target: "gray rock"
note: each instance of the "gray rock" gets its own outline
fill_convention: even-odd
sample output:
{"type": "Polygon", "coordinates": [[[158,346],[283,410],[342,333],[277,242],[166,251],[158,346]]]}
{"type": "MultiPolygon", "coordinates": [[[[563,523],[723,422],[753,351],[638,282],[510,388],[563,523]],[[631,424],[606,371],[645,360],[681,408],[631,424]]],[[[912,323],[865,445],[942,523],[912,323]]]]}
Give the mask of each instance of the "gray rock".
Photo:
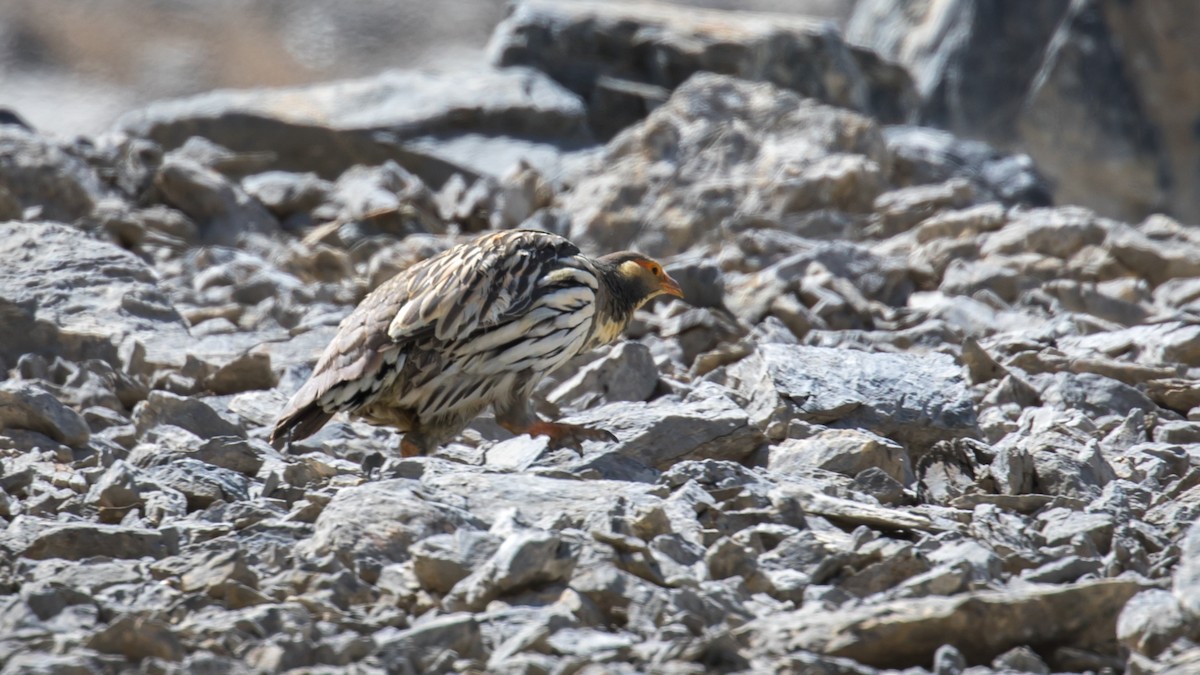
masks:
{"type": "Polygon", "coordinates": [[[1196,74],[1186,66],[1152,69],[1140,64],[1148,55],[1167,64],[1191,51],[1185,42],[1145,40],[1141,31],[1153,25],[1192,25],[1193,17],[1162,8],[1148,14],[1131,13],[1113,2],[1070,3],[1047,44],[1038,74],[1024,100],[1019,121],[1020,137],[1050,177],[1058,182],[1058,196],[1062,201],[1088,203],[1108,215],[1134,220],[1155,211],[1169,211],[1193,219],[1200,211],[1189,187],[1197,180],[1196,154],[1184,125],[1172,119],[1171,107],[1159,103],[1165,92],[1196,83],[1196,74]],[[1082,139],[1100,133],[1111,140],[1102,147],[1092,147],[1082,139]],[[1099,108],[1088,103],[1101,90],[1110,104],[1099,108]],[[1123,167],[1118,176],[1105,168],[1118,161],[1123,167]]]}
{"type": "Polygon", "coordinates": [[[921,118],[932,125],[969,137],[981,137],[1008,144],[1015,138],[1020,103],[1039,67],[1041,55],[1068,3],[1061,0],[1042,4],[1025,12],[1014,12],[1002,3],[965,7],[932,7],[920,12],[907,13],[885,2],[869,0],[857,4],[846,28],[848,40],[877,50],[882,56],[904,63],[913,74],[921,97],[921,118]],[[921,27],[940,25],[959,37],[952,41],[936,39],[921,31],[921,27]],[[1007,55],[1002,63],[990,57],[1000,52],[1007,55]],[[967,71],[977,79],[960,77],[967,71]]]}
{"type": "Polygon", "coordinates": [[[438,534],[417,541],[410,549],[414,574],[423,587],[438,593],[447,593],[460,581],[488,561],[501,545],[501,540],[492,534],[460,528],[451,534],[438,534]]]}
{"type": "Polygon", "coordinates": [[[102,510],[101,518],[104,518],[103,510],[108,509],[124,515],[127,510],[145,503],[146,493],[159,487],[123,460],[116,460],[96,481],[90,488],[87,497],[87,502],[102,510]]]}
{"type": "Polygon", "coordinates": [[[189,510],[203,509],[219,499],[228,502],[249,500],[250,480],[243,474],[187,457],[176,458],[169,464],[158,465],[147,469],[147,473],[153,481],[182,493],[186,497],[189,510]]]}
{"type": "Polygon", "coordinates": [[[768,450],[767,468],[772,471],[785,474],[792,470],[818,468],[853,476],[870,468],[878,469],[894,480],[902,484],[912,483],[913,471],[906,451],[894,442],[869,432],[851,429],[829,429],[819,431],[812,436],[801,439],[785,439],[768,450]]]}
{"type": "Polygon", "coordinates": [[[996,456],[1012,452],[1027,454],[1033,460],[1034,470],[1033,491],[1037,493],[1063,495],[1088,500],[1098,496],[1103,486],[1116,477],[1113,467],[1103,455],[1094,426],[1083,414],[1071,411],[1065,413],[1049,407],[1027,408],[1021,414],[1016,429],[993,446],[996,456]]]}
{"type": "Polygon", "coordinates": [[[854,475],[855,488],[873,497],[882,504],[896,506],[909,503],[913,497],[905,490],[905,486],[883,470],[876,467],[869,467],[854,475]]]}
{"type": "Polygon", "coordinates": [[[568,406],[579,409],[586,409],[600,402],[633,401],[648,401],[658,383],[659,373],[649,349],[641,343],[627,341],[617,345],[605,356],[585,366],[557,387],[547,396],[547,400],[559,406],[568,406]]]}
{"type": "Polygon", "coordinates": [[[922,514],[900,509],[887,508],[833,496],[812,492],[800,486],[784,484],[771,493],[777,509],[786,511],[786,500],[793,500],[804,512],[822,516],[843,526],[854,527],[861,525],[884,530],[919,531],[938,531],[958,529],[955,525],[940,519],[934,519],[922,514]]]}
{"type": "Polygon", "coordinates": [[[776,439],[786,436],[787,420],[794,419],[843,428],[863,428],[914,447],[974,433],[975,412],[959,367],[948,356],[870,353],[848,350],[767,344],[759,346],[757,352],[727,369],[740,392],[750,401],[747,407],[752,422],[762,428],[769,438],[776,439]]]}
{"type": "MultiPolygon", "coordinates": [[[[965,139],[938,129],[918,126],[894,125],[884,129],[885,139],[892,154],[891,181],[902,186],[936,183],[958,176],[968,179],[982,197],[987,196],[1009,205],[1048,206],[1053,202],[1052,186],[1034,165],[1034,160],[1025,154],[1007,154],[982,141],[965,139]]],[[[940,219],[945,214],[935,214],[932,219],[940,219]]]]}
{"type": "Polygon", "coordinates": [[[488,561],[455,585],[446,596],[444,604],[449,611],[479,611],[495,598],[532,586],[569,579],[579,556],[580,544],[546,531],[516,532],[507,537],[488,561]]]}
{"type": "Polygon", "coordinates": [[[934,655],[933,666],[933,671],[935,675],[961,675],[967,667],[967,663],[965,658],[959,650],[952,645],[946,644],[938,648],[934,655]]]}
{"type": "Polygon", "coordinates": [[[1179,566],[1174,576],[1173,591],[1176,599],[1187,616],[1194,620],[1200,616],[1200,596],[1197,592],[1200,588],[1200,525],[1193,523],[1187,532],[1180,546],[1180,561],[1179,566]]]}
{"type": "Polygon", "coordinates": [[[235,184],[213,170],[190,160],[168,156],[158,170],[154,183],[166,202],[186,214],[198,224],[201,240],[205,244],[231,246],[247,242],[246,235],[270,235],[278,232],[279,227],[273,216],[258,202],[252,199],[235,184]]]}
{"type": "Polygon", "coordinates": [[[7,660],[1,673],[5,675],[22,675],[26,673],[41,675],[90,675],[100,671],[105,665],[95,652],[90,650],[67,654],[54,654],[33,650],[14,654],[11,659],[7,660]]]}
{"type": "Polygon", "coordinates": [[[315,660],[319,663],[347,667],[354,663],[362,661],[374,650],[375,644],[371,637],[358,634],[352,631],[345,631],[336,635],[324,638],[315,650],[315,660]]]}
{"type": "Polygon", "coordinates": [[[278,378],[273,370],[269,354],[260,352],[246,352],[221,365],[201,381],[201,387],[217,395],[225,395],[254,390],[264,390],[274,388],[278,383],[278,378]]]}
{"type": "Polygon", "coordinates": [[[116,126],[131,135],[148,138],[171,150],[193,136],[202,136],[236,152],[270,151],[276,156],[271,169],[313,173],[331,180],[353,165],[378,165],[392,159],[436,188],[456,172],[501,174],[522,156],[537,165],[554,166],[562,149],[591,143],[580,100],[537,71],[519,68],[497,70],[477,68],[450,72],[391,71],[374,77],[299,88],[216,92],[190,98],[156,103],[121,117],[116,126]]]}
{"type": "Polygon", "coordinates": [[[1052,257],[1066,259],[1076,254],[1086,246],[1103,244],[1109,232],[1108,222],[1098,219],[1093,211],[1079,207],[1033,209],[1016,213],[1014,218],[1003,228],[986,235],[980,250],[986,256],[997,254],[1018,255],[1024,253],[1037,253],[1052,257]]]}
{"type": "Polygon", "coordinates": [[[1125,418],[1133,409],[1149,413],[1156,410],[1156,405],[1144,394],[1135,388],[1113,379],[1090,373],[1059,373],[1052,376],[1034,376],[1030,380],[1044,402],[1058,407],[1079,410],[1090,416],[1117,415],[1125,418]]]}
{"type": "Polygon", "coordinates": [[[1200,253],[1195,244],[1185,241],[1164,241],[1152,238],[1135,228],[1122,225],[1112,229],[1105,243],[1108,250],[1116,260],[1142,278],[1158,286],[1177,280],[1176,284],[1166,289],[1156,290],[1156,295],[1164,299],[1174,294],[1176,302],[1166,306],[1178,306],[1186,303],[1181,301],[1189,298],[1190,292],[1179,286],[1200,275],[1200,253]]]}
{"type": "Polygon", "coordinates": [[[985,261],[971,261],[960,259],[953,259],[945,270],[939,290],[948,295],[972,295],[982,290],[990,291],[1006,302],[1014,302],[1024,289],[1022,285],[1030,283],[1015,270],[1005,266],[985,261]]]}
{"type": "Polygon", "coordinates": [[[1022,645],[1011,649],[993,659],[991,665],[995,669],[1002,671],[1008,670],[1039,675],[1050,675],[1051,671],[1039,655],[1027,646],[1022,645]]]}
{"type": "Polygon", "coordinates": [[[982,138],[1003,147],[1024,146],[1055,185],[1059,202],[1083,203],[1112,216],[1135,220],[1155,211],[1169,211],[1194,221],[1198,212],[1192,187],[1197,177],[1195,144],[1184,120],[1176,118],[1169,91],[1190,91],[1198,76],[1190,64],[1191,44],[1177,36],[1149,39],[1155,25],[1191,26],[1194,18],[1166,6],[1151,12],[1134,12],[1117,2],[1071,3],[1059,0],[1020,10],[1004,3],[933,6],[912,12],[885,1],[858,2],[847,28],[848,39],[905,64],[912,73],[921,97],[921,120],[964,136],[982,138]],[[1113,140],[1103,147],[1094,147],[1086,140],[1100,135],[1113,140]]]}
{"type": "Polygon", "coordinates": [[[1188,632],[1188,623],[1177,600],[1169,591],[1158,589],[1148,589],[1132,597],[1122,609],[1117,624],[1116,635],[1121,644],[1136,653],[1155,658],[1174,641],[1188,632]]]}
{"type": "Polygon", "coordinates": [[[729,396],[730,392],[722,387],[709,384],[692,391],[685,400],[657,399],[648,403],[618,403],[602,406],[565,418],[563,422],[605,428],[619,438],[612,452],[635,459],[647,466],[662,470],[679,461],[697,459],[741,460],[755,450],[762,440],[762,435],[748,420],[745,413],[729,396]]]}
{"type": "MultiPolygon", "coordinates": [[[[88,215],[104,192],[95,170],[67,147],[63,147],[31,131],[11,125],[0,125],[0,182],[4,187],[10,201],[15,202],[19,209],[34,209],[36,214],[32,217],[64,222],[69,222],[88,215]]],[[[11,220],[19,219],[19,210],[11,220]]]]}
{"type": "Polygon", "coordinates": [[[328,200],[333,190],[333,185],[311,173],[293,173],[282,171],[271,171],[248,176],[241,181],[242,189],[257,200],[277,217],[282,218],[295,214],[309,212],[328,200]]]}
{"type": "Polygon", "coordinates": [[[244,438],[246,433],[239,427],[225,420],[214,410],[202,401],[163,391],[152,391],[146,400],[138,404],[134,411],[134,422],[139,434],[144,434],[161,425],[169,425],[181,428],[203,438],[210,439],[229,436],[244,438]]]}
{"type": "Polygon", "coordinates": [[[1037,583],[1049,583],[1058,584],[1074,582],[1086,575],[1099,576],[1103,569],[1102,559],[1094,557],[1084,558],[1077,556],[1068,556],[1044,564],[1035,569],[1023,571],[1021,577],[1026,580],[1037,583]]]}
{"type": "Polygon", "coordinates": [[[1124,300],[1105,293],[1091,285],[1065,279],[1060,279],[1044,284],[1040,290],[1055,300],[1064,311],[1086,313],[1104,320],[1124,325],[1143,324],[1151,313],[1150,309],[1143,304],[1124,300]]]}
{"type": "Polygon", "coordinates": [[[441,672],[449,669],[433,667],[436,662],[445,663],[444,653],[453,652],[453,658],[461,657],[484,656],[484,650],[479,622],[469,613],[461,612],[441,616],[424,621],[403,631],[396,631],[386,636],[377,636],[380,659],[390,672],[441,672]]]}
{"type": "Polygon", "coordinates": [[[678,253],[702,243],[717,243],[723,236],[762,222],[774,222],[795,214],[823,208],[866,213],[881,190],[888,158],[880,130],[867,118],[807,101],[784,89],[701,72],[682,85],[644,121],[609,143],[560,203],[574,218],[569,237],[586,248],[615,251],[632,246],[654,256],[678,253]],[[672,213],[670,228],[646,228],[643,223],[658,221],[663,213],[672,213]],[[791,176],[787,181],[763,182],[763,176],[791,176]],[[710,158],[720,156],[722,161],[714,165],[710,158]],[[787,146],[786,154],[771,149],[787,146]]]}
{"type": "Polygon", "coordinates": [[[1070,636],[1071,644],[1086,646],[1103,652],[1111,638],[1119,609],[1143,587],[1137,581],[1114,579],[1059,586],[1003,591],[977,591],[946,598],[935,597],[874,604],[839,612],[817,612],[804,608],[757,619],[734,631],[738,641],[746,647],[771,653],[804,649],[850,658],[864,664],[884,668],[901,668],[929,663],[948,635],[955,635],[958,649],[971,661],[987,661],[1012,648],[1024,645],[1034,628],[1039,636],[1070,636]]]}
{"type": "Polygon", "coordinates": [[[994,458],[990,466],[990,472],[999,493],[1013,495],[1027,494],[1032,491],[1034,483],[1034,469],[1035,465],[1031,456],[1021,447],[1006,445],[995,449],[994,458]]]}
{"type": "Polygon", "coordinates": [[[233,609],[266,602],[266,598],[256,592],[259,585],[258,574],[251,568],[246,556],[239,548],[218,553],[207,555],[202,559],[189,561],[188,567],[179,578],[179,589],[185,593],[202,592],[210,597],[219,601],[228,608],[233,609]]]}
{"type": "MultiPolygon", "coordinates": [[[[446,227],[437,216],[438,210],[434,196],[427,185],[418,177],[392,160],[377,166],[355,166],[348,169],[338,177],[333,198],[342,221],[336,230],[336,243],[349,248],[369,242],[373,237],[390,235],[396,237],[432,232],[443,233],[446,227]]],[[[324,238],[327,243],[335,243],[331,238],[324,238]]]]}
{"type": "Polygon", "coordinates": [[[127,458],[129,463],[142,468],[147,468],[170,464],[177,460],[187,458],[240,473],[247,476],[255,476],[268,457],[273,457],[278,453],[263,441],[248,440],[234,436],[219,436],[203,439],[187,430],[173,425],[156,426],[137,446],[132,449],[127,458]]]}
{"type": "Polygon", "coordinates": [[[67,445],[80,446],[88,442],[91,432],[83,418],[76,412],[66,406],[50,393],[35,385],[22,382],[6,381],[0,383],[0,429],[25,429],[38,432],[67,445]]]}
{"type": "Polygon", "coordinates": [[[148,375],[157,365],[183,363],[178,347],[191,341],[183,321],[159,287],[155,272],[135,255],[109,243],[93,240],[79,231],[62,225],[46,223],[13,223],[0,225],[0,257],[8,262],[0,271],[0,336],[0,359],[14,364],[20,354],[35,353],[50,357],[60,355],[73,360],[99,358],[131,374],[148,375]]]}
{"type": "Polygon", "coordinates": [[[76,560],[97,556],[106,556],[118,558],[161,558],[173,553],[178,544],[175,537],[162,531],[111,525],[79,523],[55,526],[36,536],[20,553],[23,557],[38,560],[52,558],[76,560]]]}
{"type": "Polygon", "coordinates": [[[461,527],[484,529],[476,518],[462,509],[440,501],[414,481],[406,479],[394,479],[341,489],[316,519],[314,535],[302,545],[303,552],[319,556],[335,552],[378,562],[407,560],[410,556],[410,547],[417,541],[436,534],[451,533],[461,527]]]}
{"type": "Polygon", "coordinates": [[[524,474],[447,472],[421,478],[424,484],[461,502],[453,502],[488,524],[495,521],[501,506],[514,509],[520,521],[542,529],[555,529],[567,522],[581,527],[589,520],[597,518],[616,500],[629,504],[629,508],[661,504],[661,499],[651,495],[654,487],[643,483],[632,483],[610,480],[596,480],[582,481],[524,474]]]}
{"type": "Polygon", "coordinates": [[[525,0],[513,7],[509,15],[497,28],[489,48],[493,62],[500,66],[529,65],[544,71],[588,102],[591,125],[607,139],[653,110],[695,72],[712,72],[764,81],[834,105],[871,113],[888,121],[906,120],[914,100],[907,74],[869,52],[846,45],[837,33],[811,21],[779,15],[762,15],[679,8],[668,5],[618,6],[590,2],[566,6],[549,2],[525,0]],[[810,64],[803,70],[787,67],[797,62],[810,64]]]}
{"type": "Polygon", "coordinates": [[[1200,443],[1200,425],[1195,422],[1183,421],[1164,421],[1155,426],[1153,441],[1162,443],[1188,445],[1200,443]]]}
{"type": "Polygon", "coordinates": [[[153,657],[169,661],[180,661],[184,655],[184,646],[178,637],[168,624],[158,619],[125,615],[117,618],[104,629],[89,637],[85,646],[103,653],[118,654],[132,661],[153,657]]]}
{"type": "Polygon", "coordinates": [[[874,203],[872,221],[869,231],[872,236],[883,238],[898,234],[911,228],[927,218],[941,211],[969,206],[975,201],[976,195],[972,185],[964,178],[955,178],[940,184],[905,187],[878,195],[874,203]]]}
{"type": "Polygon", "coordinates": [[[11,192],[6,188],[0,186],[0,221],[20,220],[23,215],[23,206],[11,192]]]}

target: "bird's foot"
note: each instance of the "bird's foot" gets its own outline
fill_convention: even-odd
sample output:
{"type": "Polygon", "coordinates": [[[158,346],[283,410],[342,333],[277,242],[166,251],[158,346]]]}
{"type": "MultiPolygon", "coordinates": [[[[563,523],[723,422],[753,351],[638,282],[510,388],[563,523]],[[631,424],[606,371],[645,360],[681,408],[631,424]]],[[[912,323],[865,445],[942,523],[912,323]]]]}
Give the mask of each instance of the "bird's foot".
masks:
{"type": "Polygon", "coordinates": [[[552,449],[570,448],[575,450],[582,455],[581,447],[583,442],[587,440],[611,442],[618,442],[617,437],[607,430],[571,424],[546,422],[539,421],[532,424],[525,432],[532,436],[542,435],[548,437],[552,449]]]}
{"type": "Polygon", "coordinates": [[[422,447],[406,436],[400,441],[400,452],[402,457],[407,458],[416,457],[424,454],[422,447]]]}

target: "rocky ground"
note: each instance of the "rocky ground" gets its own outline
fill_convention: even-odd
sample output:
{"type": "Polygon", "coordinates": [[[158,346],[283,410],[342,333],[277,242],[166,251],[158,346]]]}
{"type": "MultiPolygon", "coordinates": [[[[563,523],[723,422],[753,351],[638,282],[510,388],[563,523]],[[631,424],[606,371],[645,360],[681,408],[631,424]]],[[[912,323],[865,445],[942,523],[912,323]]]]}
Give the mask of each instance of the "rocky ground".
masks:
{"type": "Polygon", "coordinates": [[[63,144],[14,123],[0,125],[0,236],[0,673],[394,672],[626,673],[789,672],[827,673],[1196,672],[1200,658],[1200,232],[1162,216],[1125,224],[1053,200],[1030,160],[925,128],[899,125],[914,98],[906,73],[821,27],[690,12],[615,17],[582,2],[565,11],[527,2],[496,30],[490,53],[503,70],[403,73],[307,89],[219,93],[144,108],[104,135],[63,144]],[[352,305],[392,273],[478,231],[522,225],[565,233],[593,254],[632,246],[663,258],[688,295],[641,313],[624,344],[582,358],[544,384],[538,405],[566,421],[602,423],[621,440],[586,444],[581,455],[508,434],[485,418],[431,458],[399,459],[395,433],[338,418],[316,436],[280,451],[264,441],[275,415],[352,305]]]}

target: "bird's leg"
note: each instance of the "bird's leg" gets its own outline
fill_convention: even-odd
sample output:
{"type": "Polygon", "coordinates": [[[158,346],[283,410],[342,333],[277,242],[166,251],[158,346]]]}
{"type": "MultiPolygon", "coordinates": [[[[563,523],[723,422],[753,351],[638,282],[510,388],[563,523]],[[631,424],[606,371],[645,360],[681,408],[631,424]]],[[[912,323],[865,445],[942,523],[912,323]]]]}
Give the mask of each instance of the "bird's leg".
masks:
{"type": "Polygon", "coordinates": [[[548,422],[536,419],[525,424],[518,424],[508,420],[497,419],[498,423],[504,428],[516,435],[525,434],[532,436],[545,436],[549,438],[551,449],[571,448],[582,454],[581,448],[583,441],[588,440],[616,442],[617,438],[607,430],[571,424],[548,422]]]}
{"type": "Polygon", "coordinates": [[[555,449],[566,448],[571,448],[582,454],[581,445],[586,440],[614,442],[618,441],[617,437],[610,432],[604,429],[571,424],[537,421],[524,431],[532,436],[547,436],[550,440],[550,447],[555,449]]]}
{"type": "Polygon", "coordinates": [[[551,449],[571,448],[582,454],[581,448],[583,441],[590,440],[616,442],[618,439],[608,431],[602,429],[562,423],[548,422],[540,419],[532,410],[528,402],[528,398],[522,397],[513,400],[507,405],[496,406],[496,420],[498,424],[515,435],[526,434],[533,436],[545,436],[549,438],[551,449]]]}
{"type": "Polygon", "coordinates": [[[428,454],[427,449],[428,444],[427,440],[419,434],[414,432],[410,432],[405,434],[400,443],[400,452],[402,457],[407,458],[415,457],[428,454]]]}

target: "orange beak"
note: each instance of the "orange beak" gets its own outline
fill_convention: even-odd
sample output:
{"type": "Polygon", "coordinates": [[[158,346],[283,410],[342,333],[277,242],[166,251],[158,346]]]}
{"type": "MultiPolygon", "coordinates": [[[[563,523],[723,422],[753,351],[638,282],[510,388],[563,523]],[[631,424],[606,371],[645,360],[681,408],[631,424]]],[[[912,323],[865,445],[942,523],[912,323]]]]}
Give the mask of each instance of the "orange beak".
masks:
{"type": "Polygon", "coordinates": [[[664,269],[661,284],[662,292],[682,299],[684,296],[683,292],[677,282],[667,274],[664,269]]]}

